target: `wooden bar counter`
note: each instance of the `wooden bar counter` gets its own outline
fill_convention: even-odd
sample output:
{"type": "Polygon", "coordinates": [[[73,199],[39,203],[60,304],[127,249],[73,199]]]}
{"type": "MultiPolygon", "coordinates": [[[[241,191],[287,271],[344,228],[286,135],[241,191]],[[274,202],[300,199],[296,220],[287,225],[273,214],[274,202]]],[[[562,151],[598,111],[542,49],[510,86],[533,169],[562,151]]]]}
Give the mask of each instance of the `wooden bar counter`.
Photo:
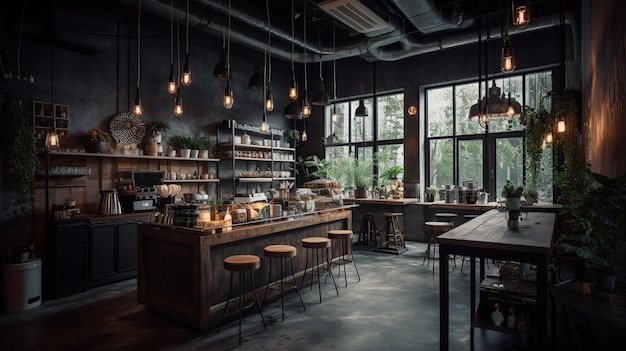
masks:
{"type": "Polygon", "coordinates": [[[223,267],[223,259],[228,256],[238,254],[252,254],[261,257],[261,268],[254,273],[256,286],[259,291],[267,285],[268,269],[268,261],[263,255],[264,246],[275,244],[293,245],[299,250],[294,260],[294,270],[301,273],[305,268],[305,256],[301,248],[301,239],[310,236],[326,236],[329,229],[352,229],[352,206],[343,206],[334,209],[315,212],[289,219],[274,220],[263,223],[236,225],[231,230],[216,234],[196,229],[148,223],[140,223],[138,233],[138,262],[137,295],[138,301],[154,311],[184,323],[199,330],[204,330],[216,327],[219,322],[230,284],[230,275],[223,267]]]}

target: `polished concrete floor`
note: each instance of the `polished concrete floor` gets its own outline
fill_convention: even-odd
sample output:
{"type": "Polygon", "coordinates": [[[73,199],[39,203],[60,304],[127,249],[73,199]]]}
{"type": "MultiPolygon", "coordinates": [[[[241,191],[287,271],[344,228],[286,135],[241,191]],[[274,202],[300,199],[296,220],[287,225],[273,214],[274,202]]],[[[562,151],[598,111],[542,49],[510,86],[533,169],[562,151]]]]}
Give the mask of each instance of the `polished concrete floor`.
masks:
{"type": "MultiPolygon", "coordinates": [[[[242,329],[243,344],[237,345],[237,322],[226,325],[218,335],[216,329],[200,333],[160,315],[153,313],[136,301],[136,279],[92,289],[85,293],[43,302],[41,306],[26,311],[0,314],[0,350],[300,350],[439,350],[439,286],[438,269],[433,277],[432,266],[422,265],[426,244],[407,242],[408,250],[400,255],[372,252],[372,247],[356,246],[354,254],[361,278],[359,283],[353,266],[348,266],[348,285],[338,278],[339,296],[329,280],[322,288],[323,303],[319,303],[317,289],[303,288],[302,294],[306,307],[304,311],[296,294],[290,294],[285,301],[285,321],[281,320],[280,300],[269,303],[262,309],[268,326],[265,331],[259,314],[251,313],[245,316],[242,329]]],[[[460,263],[450,271],[450,351],[470,350],[469,272],[466,266],[461,273],[460,263]]],[[[510,350],[525,349],[528,340],[487,330],[476,330],[475,335],[475,350],[510,350]]],[[[557,333],[556,350],[563,350],[562,334],[557,333]]]]}

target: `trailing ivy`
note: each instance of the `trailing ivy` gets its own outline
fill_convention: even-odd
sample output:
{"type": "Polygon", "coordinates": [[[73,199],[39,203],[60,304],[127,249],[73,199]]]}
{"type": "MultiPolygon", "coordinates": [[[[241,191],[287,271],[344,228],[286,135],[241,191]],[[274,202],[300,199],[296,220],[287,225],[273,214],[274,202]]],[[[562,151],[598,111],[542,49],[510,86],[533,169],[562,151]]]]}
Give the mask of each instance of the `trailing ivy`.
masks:
{"type": "Polygon", "coordinates": [[[553,124],[549,115],[545,108],[541,105],[538,110],[528,106],[524,106],[523,116],[525,125],[525,157],[526,175],[525,184],[527,189],[534,191],[538,190],[538,181],[544,145],[544,139],[547,133],[553,128],[553,124]]]}
{"type": "Polygon", "coordinates": [[[3,137],[2,150],[6,153],[8,162],[9,188],[13,193],[14,203],[18,205],[32,204],[33,198],[33,184],[37,162],[35,143],[32,122],[32,102],[27,99],[23,99],[3,96],[2,120],[2,124],[7,132],[3,137]]]}

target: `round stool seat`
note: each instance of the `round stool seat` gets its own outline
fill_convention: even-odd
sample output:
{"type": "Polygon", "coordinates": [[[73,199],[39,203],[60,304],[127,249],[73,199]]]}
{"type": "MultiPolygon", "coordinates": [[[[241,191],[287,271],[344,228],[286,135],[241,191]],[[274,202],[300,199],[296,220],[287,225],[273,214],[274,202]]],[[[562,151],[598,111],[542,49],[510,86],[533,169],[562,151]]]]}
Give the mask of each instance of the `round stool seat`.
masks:
{"type": "Polygon", "coordinates": [[[386,217],[398,217],[403,215],[403,213],[397,212],[391,212],[387,213],[383,213],[382,215],[386,217]]]}
{"type": "Polygon", "coordinates": [[[328,233],[328,238],[331,239],[348,239],[352,238],[353,232],[352,230],[329,230],[328,233]]]}
{"type": "Polygon", "coordinates": [[[435,213],[435,217],[440,218],[456,218],[458,215],[454,213],[435,213]]]}
{"type": "Polygon", "coordinates": [[[465,214],[463,217],[466,219],[471,219],[475,218],[479,216],[478,214],[465,214]]]}
{"type": "Polygon", "coordinates": [[[255,255],[235,255],[224,258],[224,269],[231,271],[249,271],[257,269],[260,267],[260,258],[255,255]]]}
{"type": "Polygon", "coordinates": [[[450,230],[450,224],[447,222],[425,222],[425,224],[426,230],[441,231],[445,231],[450,230]]]}
{"type": "Polygon", "coordinates": [[[330,239],[323,237],[308,237],[302,239],[302,246],[305,248],[314,249],[318,249],[329,248],[330,246],[330,239]]]}
{"type": "Polygon", "coordinates": [[[288,258],[296,256],[296,247],[289,245],[272,245],[264,247],[264,253],[265,257],[278,258],[288,258]]]}

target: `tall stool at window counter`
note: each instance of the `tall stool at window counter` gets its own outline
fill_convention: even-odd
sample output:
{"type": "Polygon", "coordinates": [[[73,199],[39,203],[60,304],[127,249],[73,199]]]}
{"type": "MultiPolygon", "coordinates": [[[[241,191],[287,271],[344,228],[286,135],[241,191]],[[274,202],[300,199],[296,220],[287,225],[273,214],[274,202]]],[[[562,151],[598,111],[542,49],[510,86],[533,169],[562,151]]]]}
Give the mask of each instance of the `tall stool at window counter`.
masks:
{"type": "Polygon", "coordinates": [[[397,254],[401,254],[407,250],[404,241],[404,235],[401,231],[400,227],[399,218],[404,213],[394,212],[384,213],[385,219],[385,236],[379,246],[373,251],[397,254]]]}
{"type": "Polygon", "coordinates": [[[277,258],[279,261],[276,268],[274,285],[279,285],[278,289],[281,291],[281,303],[282,319],[284,322],[284,292],[285,284],[288,284],[291,288],[295,288],[305,311],[306,310],[293,270],[293,259],[296,255],[297,251],[296,247],[289,245],[269,245],[264,248],[264,256],[270,258],[269,273],[268,281],[263,298],[264,304],[271,284],[272,272],[272,261],[277,258]],[[284,279],[287,274],[287,258],[289,261],[291,272],[292,282],[285,282],[284,279]]]}
{"type": "Polygon", "coordinates": [[[375,221],[373,212],[363,212],[357,244],[360,243],[364,243],[367,245],[372,241],[376,242],[376,239],[379,234],[375,221]]]}
{"type": "Polygon", "coordinates": [[[446,221],[450,223],[450,229],[454,228],[455,224],[454,225],[454,220],[459,216],[455,213],[450,213],[438,212],[440,213],[435,213],[435,217],[437,221],[441,222],[446,221]]]}
{"type": "Polygon", "coordinates": [[[319,297],[320,304],[322,302],[321,287],[321,277],[320,270],[325,270],[324,265],[324,259],[328,270],[323,272],[327,279],[327,274],[331,276],[336,290],[337,295],[339,294],[335,279],[330,269],[329,252],[331,245],[330,239],[323,237],[306,237],[308,238],[303,238],[301,242],[306,251],[306,260],[303,278],[300,286],[303,286],[306,276],[310,274],[311,280],[311,290],[313,286],[313,276],[317,274],[319,297]],[[311,271],[307,272],[309,260],[309,251],[313,251],[311,271]]]}
{"type": "MultiPolygon", "coordinates": [[[[430,264],[430,260],[433,259],[433,261],[436,259],[436,245],[437,243],[436,238],[440,235],[451,229],[450,222],[425,222],[425,229],[427,233],[430,233],[430,237],[424,258],[423,263],[428,259],[428,265],[430,264]]],[[[433,275],[434,275],[435,266],[435,262],[433,262],[433,275]]]]}
{"type": "Polygon", "coordinates": [[[331,251],[333,252],[333,256],[330,261],[331,265],[335,264],[339,265],[339,279],[341,276],[341,267],[344,266],[344,274],[345,286],[347,286],[347,273],[346,264],[352,262],[354,265],[358,279],[360,282],[360,277],[356,263],[354,259],[352,248],[352,244],[353,230],[328,230],[328,238],[332,241],[338,242],[339,255],[335,256],[335,246],[331,251]]]}
{"type": "Polygon", "coordinates": [[[255,301],[263,322],[264,329],[266,329],[265,321],[262,312],[260,304],[254,283],[253,271],[260,267],[260,258],[255,255],[233,255],[225,258],[224,261],[224,269],[225,269],[231,272],[230,285],[229,291],[224,310],[218,329],[218,333],[219,333],[227,311],[233,285],[233,279],[235,272],[239,272],[239,286],[240,290],[239,295],[238,320],[239,336],[238,341],[241,346],[241,326],[242,314],[244,307],[243,301],[245,298],[245,282],[244,275],[248,271],[255,301]]]}

